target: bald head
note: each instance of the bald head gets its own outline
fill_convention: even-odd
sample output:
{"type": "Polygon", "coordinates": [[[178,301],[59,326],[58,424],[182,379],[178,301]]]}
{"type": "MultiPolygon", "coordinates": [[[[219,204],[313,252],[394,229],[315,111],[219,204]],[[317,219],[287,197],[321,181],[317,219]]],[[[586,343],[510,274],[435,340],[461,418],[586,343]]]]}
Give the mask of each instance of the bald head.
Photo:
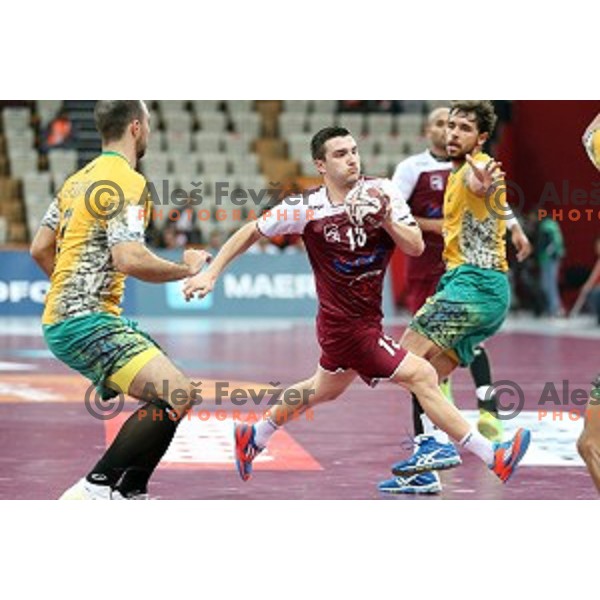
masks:
{"type": "Polygon", "coordinates": [[[446,156],[446,130],[449,114],[449,107],[440,107],[433,110],[428,116],[426,130],[426,136],[429,141],[429,146],[430,150],[434,155],[442,157],[446,156]]]}
{"type": "Polygon", "coordinates": [[[428,126],[435,122],[436,120],[443,119],[447,121],[449,114],[449,107],[438,107],[431,111],[428,116],[427,122],[428,126]]]}

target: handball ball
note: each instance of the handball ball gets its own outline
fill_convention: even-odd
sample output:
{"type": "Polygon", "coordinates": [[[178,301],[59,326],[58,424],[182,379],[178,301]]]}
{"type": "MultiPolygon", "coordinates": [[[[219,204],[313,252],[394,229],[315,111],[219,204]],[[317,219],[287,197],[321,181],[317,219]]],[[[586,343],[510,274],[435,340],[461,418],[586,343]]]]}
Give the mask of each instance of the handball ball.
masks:
{"type": "Polygon", "coordinates": [[[381,188],[376,185],[363,182],[349,193],[345,199],[345,208],[349,219],[354,226],[364,227],[366,225],[377,228],[381,226],[385,219],[390,207],[390,198],[381,188]]]}

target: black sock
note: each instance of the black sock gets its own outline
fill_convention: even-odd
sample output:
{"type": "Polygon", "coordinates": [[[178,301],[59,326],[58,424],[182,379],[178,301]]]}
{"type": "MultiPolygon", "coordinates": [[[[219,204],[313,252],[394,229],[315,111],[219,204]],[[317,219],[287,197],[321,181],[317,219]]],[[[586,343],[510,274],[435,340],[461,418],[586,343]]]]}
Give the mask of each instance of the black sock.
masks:
{"type": "Polygon", "coordinates": [[[490,363],[486,350],[483,346],[477,346],[475,349],[475,357],[469,368],[476,388],[484,386],[490,386],[492,383],[490,363]]]}
{"type": "Polygon", "coordinates": [[[157,463],[168,447],[177,427],[178,422],[169,416],[173,414],[165,402],[165,407],[149,404],[144,406],[131,415],[121,428],[117,436],[100,460],[87,476],[88,482],[114,487],[127,469],[136,465],[142,460],[156,459],[156,455],[160,452],[157,463]]]}
{"type": "Polygon", "coordinates": [[[496,396],[492,394],[488,400],[478,400],[478,404],[479,408],[491,413],[495,416],[498,417],[497,404],[496,396]]]}
{"type": "MultiPolygon", "coordinates": [[[[475,358],[470,367],[470,371],[476,388],[492,385],[491,369],[488,354],[483,346],[477,346],[475,349],[475,358]]],[[[497,416],[497,401],[495,395],[491,394],[487,400],[482,400],[478,398],[478,405],[480,409],[483,409],[497,416]]]]}
{"type": "Polygon", "coordinates": [[[413,423],[415,434],[415,436],[422,435],[424,431],[421,415],[425,413],[424,412],[415,394],[411,394],[412,399],[413,415],[413,423]]]}
{"type": "Polygon", "coordinates": [[[127,469],[115,488],[122,496],[126,498],[137,495],[148,493],[148,483],[154,469],[137,466],[127,469]]]}
{"type": "Polygon", "coordinates": [[[118,483],[115,489],[125,497],[141,494],[146,494],[148,491],[148,482],[157,466],[167,450],[176,432],[174,428],[171,436],[166,436],[160,446],[143,456],[132,466],[127,469],[118,483]]]}

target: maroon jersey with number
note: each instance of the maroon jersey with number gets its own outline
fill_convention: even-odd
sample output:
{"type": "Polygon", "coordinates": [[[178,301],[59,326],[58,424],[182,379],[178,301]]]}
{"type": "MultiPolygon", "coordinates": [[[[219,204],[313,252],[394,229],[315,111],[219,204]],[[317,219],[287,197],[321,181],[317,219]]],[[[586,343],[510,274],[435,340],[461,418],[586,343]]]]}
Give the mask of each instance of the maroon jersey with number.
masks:
{"type": "MultiPolygon", "coordinates": [[[[260,232],[268,237],[290,234],[301,234],[314,272],[319,306],[317,320],[318,339],[322,348],[326,345],[342,343],[358,328],[373,327],[381,328],[382,314],[382,297],[384,274],[396,245],[383,228],[370,226],[356,227],[350,222],[343,205],[334,205],[330,202],[325,186],[302,196],[293,196],[258,219],[257,226],[260,232]]],[[[417,225],[401,195],[387,179],[372,179],[359,182],[365,186],[378,186],[391,198],[393,220],[405,224],[417,225]]]]}

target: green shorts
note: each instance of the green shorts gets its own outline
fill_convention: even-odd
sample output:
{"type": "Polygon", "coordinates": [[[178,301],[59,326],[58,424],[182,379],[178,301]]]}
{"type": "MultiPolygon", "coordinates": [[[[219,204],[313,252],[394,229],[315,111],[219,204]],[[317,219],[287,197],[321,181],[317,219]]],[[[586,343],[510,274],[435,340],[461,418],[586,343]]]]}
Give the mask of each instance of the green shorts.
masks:
{"type": "Polygon", "coordinates": [[[49,348],[58,359],[93,382],[102,399],[106,400],[117,396],[119,392],[127,393],[131,383],[139,371],[153,358],[162,352],[161,348],[149,335],[138,329],[138,324],[125,318],[106,313],[95,313],[87,315],[71,318],[56,324],[43,326],[44,336],[49,348]]]}
{"type": "Polygon", "coordinates": [[[435,294],[427,300],[420,310],[416,313],[409,326],[413,330],[427,338],[441,348],[454,354],[462,366],[468,366],[474,359],[474,348],[499,330],[507,315],[510,304],[510,291],[507,274],[499,271],[484,269],[469,265],[463,265],[451,270],[444,274],[439,283],[435,294]]]}

